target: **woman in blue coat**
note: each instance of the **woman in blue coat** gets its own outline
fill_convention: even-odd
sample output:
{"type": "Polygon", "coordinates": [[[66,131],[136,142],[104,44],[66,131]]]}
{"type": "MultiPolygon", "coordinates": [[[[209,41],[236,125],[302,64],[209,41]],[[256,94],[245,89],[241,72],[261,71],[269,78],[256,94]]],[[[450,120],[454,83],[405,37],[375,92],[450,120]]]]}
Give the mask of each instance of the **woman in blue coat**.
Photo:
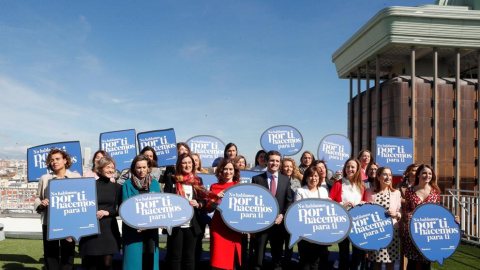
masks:
{"type": "MultiPolygon", "coordinates": [[[[159,233],[158,229],[153,229],[139,230],[131,227],[124,223],[122,224],[124,257],[123,264],[123,270],[140,269],[159,270],[159,233]]],[[[159,182],[151,177],[150,171],[152,166],[152,162],[147,155],[139,155],[133,159],[131,167],[132,177],[125,182],[122,187],[122,202],[133,196],[146,193],[160,193],[160,187],[159,182]]]]}

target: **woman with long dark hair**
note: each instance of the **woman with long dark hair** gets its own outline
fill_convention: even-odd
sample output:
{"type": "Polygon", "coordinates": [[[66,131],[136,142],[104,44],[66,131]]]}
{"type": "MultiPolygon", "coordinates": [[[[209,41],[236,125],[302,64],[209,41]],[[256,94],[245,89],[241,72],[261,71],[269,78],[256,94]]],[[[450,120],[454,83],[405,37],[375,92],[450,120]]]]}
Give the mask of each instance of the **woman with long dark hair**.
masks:
{"type": "MultiPolygon", "coordinates": [[[[154,180],[159,181],[163,172],[157,166],[158,158],[156,154],[154,149],[150,146],[146,146],[141,150],[140,155],[144,155],[148,157],[149,158],[151,162],[151,166],[149,168],[149,174],[154,180]]],[[[118,183],[122,185],[126,180],[131,178],[132,176],[132,171],[127,169],[123,170],[117,182],[118,183]]]]}
{"type": "Polygon", "coordinates": [[[431,269],[431,263],[425,259],[414,245],[409,232],[409,224],[414,210],[419,206],[425,203],[439,203],[440,197],[440,190],[437,184],[437,181],[435,173],[432,167],[426,164],[423,164],[418,167],[413,186],[408,188],[405,193],[405,214],[407,218],[407,222],[404,223],[403,242],[404,253],[408,260],[407,269],[431,269]]]}
{"type": "Polygon", "coordinates": [[[253,170],[251,171],[265,171],[267,168],[267,161],[266,156],[267,158],[267,152],[264,150],[260,150],[256,153],[255,160],[255,167],[251,169],[253,170]]]}
{"type": "Polygon", "coordinates": [[[238,152],[237,147],[233,142],[231,142],[227,144],[224,151],[224,159],[233,159],[237,156],[238,152]]]}
{"type": "Polygon", "coordinates": [[[175,270],[191,270],[195,269],[195,253],[197,238],[202,232],[200,221],[200,210],[204,205],[207,198],[208,194],[203,185],[202,179],[196,175],[194,159],[191,154],[181,154],[177,160],[175,168],[176,172],[174,176],[174,184],[172,189],[165,190],[165,192],[174,193],[187,199],[194,210],[193,218],[188,222],[178,227],[173,227],[171,235],[167,235],[167,250],[170,269],[175,270]]]}
{"type": "MultiPolygon", "coordinates": [[[[213,269],[234,269],[235,263],[241,264],[241,248],[242,234],[231,229],[224,223],[218,211],[216,210],[212,219],[210,229],[211,237],[210,239],[211,265],[213,269]]],[[[211,190],[213,198],[207,202],[207,211],[211,212],[215,210],[217,205],[221,203],[221,198],[223,198],[225,190],[230,187],[239,183],[240,179],[240,171],[236,168],[232,159],[224,159],[217,168],[216,173],[218,183],[212,185],[211,190]]]]}
{"type": "MultiPolygon", "coordinates": [[[[124,255],[123,266],[123,270],[134,270],[138,269],[159,270],[159,233],[158,229],[153,229],[139,230],[131,227],[124,223],[122,225],[122,234],[124,255]]],[[[122,187],[122,202],[131,197],[141,194],[150,193],[160,193],[160,183],[149,174],[152,164],[152,160],[146,155],[138,155],[133,160],[130,169],[132,173],[130,179],[126,180],[122,187]]]]}

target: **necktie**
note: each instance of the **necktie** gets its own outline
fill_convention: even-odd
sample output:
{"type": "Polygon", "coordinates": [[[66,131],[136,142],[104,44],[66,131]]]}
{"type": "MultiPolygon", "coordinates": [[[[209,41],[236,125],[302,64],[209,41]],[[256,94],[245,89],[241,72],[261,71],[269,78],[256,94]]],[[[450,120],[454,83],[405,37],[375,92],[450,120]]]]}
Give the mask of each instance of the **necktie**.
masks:
{"type": "Polygon", "coordinates": [[[271,178],[270,189],[271,192],[275,197],[276,193],[276,186],[275,175],[272,174],[271,176],[272,180],[271,178]]]}

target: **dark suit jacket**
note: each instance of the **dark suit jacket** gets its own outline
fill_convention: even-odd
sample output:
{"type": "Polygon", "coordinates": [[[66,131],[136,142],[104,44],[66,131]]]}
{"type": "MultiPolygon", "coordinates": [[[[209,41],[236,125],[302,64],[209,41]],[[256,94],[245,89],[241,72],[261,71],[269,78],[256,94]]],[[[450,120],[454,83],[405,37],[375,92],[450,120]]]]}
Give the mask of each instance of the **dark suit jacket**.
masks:
{"type": "MultiPolygon", "coordinates": [[[[290,181],[288,177],[280,173],[278,173],[276,197],[279,207],[279,214],[283,214],[285,218],[286,211],[293,201],[293,194],[291,188],[290,181]]],[[[252,183],[257,184],[263,186],[269,190],[267,175],[266,171],[263,173],[252,178],[252,183]]]]}

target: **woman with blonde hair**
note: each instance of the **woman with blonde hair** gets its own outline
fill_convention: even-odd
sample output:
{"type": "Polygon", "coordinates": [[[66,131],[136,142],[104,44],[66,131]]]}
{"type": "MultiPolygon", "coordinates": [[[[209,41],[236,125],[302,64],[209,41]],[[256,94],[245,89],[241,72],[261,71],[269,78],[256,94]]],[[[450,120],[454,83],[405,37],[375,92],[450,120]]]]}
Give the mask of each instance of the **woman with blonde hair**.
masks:
{"type": "MultiPolygon", "coordinates": [[[[361,169],[361,164],[359,160],[354,158],[350,158],[345,163],[343,170],[344,177],[340,180],[333,184],[330,194],[331,199],[342,204],[345,208],[349,209],[364,203],[364,195],[365,187],[362,180],[361,169]]],[[[361,261],[365,254],[364,252],[352,245],[352,259],[349,261],[350,240],[347,238],[338,244],[339,248],[339,269],[357,269],[361,261]]]]}

